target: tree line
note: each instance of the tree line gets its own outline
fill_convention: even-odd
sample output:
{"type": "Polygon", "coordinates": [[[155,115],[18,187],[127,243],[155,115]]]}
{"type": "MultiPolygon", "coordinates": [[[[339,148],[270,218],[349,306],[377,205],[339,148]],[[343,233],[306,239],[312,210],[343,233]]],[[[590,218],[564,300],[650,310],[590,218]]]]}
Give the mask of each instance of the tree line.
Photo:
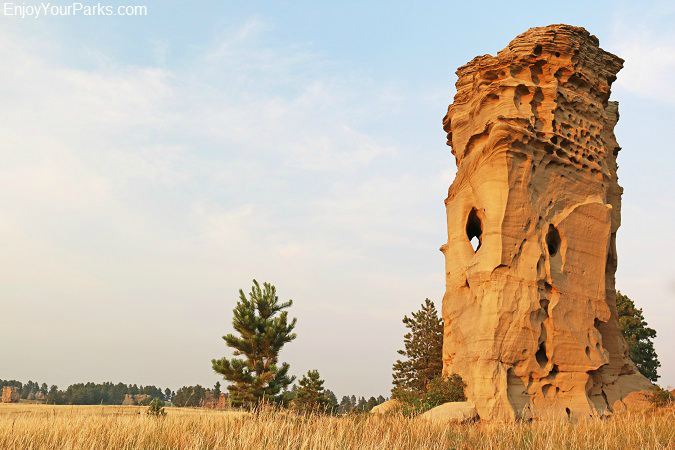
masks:
{"type": "Polygon", "coordinates": [[[150,399],[157,398],[170,401],[173,396],[172,391],[167,388],[163,390],[153,385],[144,386],[109,382],[99,383],[89,382],[72,384],[64,390],[59,390],[55,384],[48,388],[47,382],[40,384],[31,380],[24,384],[16,380],[0,380],[0,387],[9,386],[15,387],[19,390],[21,399],[30,400],[39,400],[51,404],[94,405],[92,404],[121,405],[127,394],[134,395],[147,395],[150,399]]]}
{"type": "MultiPolygon", "coordinates": [[[[298,319],[289,319],[287,310],[293,301],[280,302],[273,285],[265,282],[262,287],[253,279],[253,286],[247,297],[241,289],[233,313],[233,327],[235,331],[223,337],[227,346],[233,349],[234,358],[213,359],[210,366],[228,382],[226,397],[228,405],[233,407],[256,408],[266,404],[281,407],[290,407],[302,412],[321,412],[335,414],[367,412],[387,400],[382,396],[366,398],[346,395],[338,402],[334,393],[326,388],[317,370],[310,370],[298,380],[289,373],[290,365],[279,360],[279,354],[284,345],[296,339],[294,329],[298,319]]],[[[408,331],[404,337],[404,349],[397,352],[405,358],[394,363],[392,397],[408,405],[408,411],[417,413],[446,402],[464,400],[464,381],[456,374],[442,375],[443,321],[431,300],[426,299],[419,310],[402,319],[408,331]]],[[[40,400],[52,404],[90,405],[94,404],[121,405],[127,395],[147,395],[148,402],[153,399],[170,402],[176,406],[195,407],[203,405],[207,398],[219,399],[222,387],[219,382],[212,388],[205,388],[200,385],[180,387],[176,392],[154,386],[140,386],[121,383],[78,383],[60,391],[56,385],[29,381],[24,384],[15,380],[0,380],[0,386],[15,386],[20,392],[20,398],[28,400],[40,400]]],[[[621,330],[628,345],[631,358],[640,372],[652,382],[658,379],[657,369],[660,365],[652,342],[657,333],[646,322],[642,312],[630,298],[617,291],[617,308],[621,330]]]]}

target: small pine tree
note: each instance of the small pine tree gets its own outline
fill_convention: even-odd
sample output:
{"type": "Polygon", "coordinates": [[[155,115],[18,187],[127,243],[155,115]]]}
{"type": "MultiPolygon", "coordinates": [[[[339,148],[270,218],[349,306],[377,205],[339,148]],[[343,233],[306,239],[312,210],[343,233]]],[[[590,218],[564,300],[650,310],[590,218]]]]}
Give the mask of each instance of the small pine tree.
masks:
{"type": "Polygon", "coordinates": [[[427,298],[419,311],[413,312],[411,317],[404,316],[403,322],[410,331],[404,335],[404,349],[397,352],[408,359],[396,361],[393,367],[393,386],[392,393],[394,398],[400,397],[404,391],[411,392],[418,395],[424,394],[427,390],[428,383],[442,372],[443,321],[439,316],[434,304],[427,298]]]}
{"type": "Polygon", "coordinates": [[[151,416],[158,417],[162,417],[166,415],[166,412],[164,408],[165,402],[159,398],[154,398],[150,403],[146,413],[151,416]]]}
{"type": "Polygon", "coordinates": [[[623,336],[629,347],[630,357],[642,374],[651,381],[655,382],[659,377],[656,370],[661,366],[652,341],[656,336],[656,331],[649,327],[644,318],[642,309],[638,309],[630,298],[617,292],[616,298],[619,321],[623,336]]]}
{"type": "Polygon", "coordinates": [[[257,281],[253,279],[253,286],[248,299],[241,289],[240,298],[234,310],[233,327],[239,335],[229,334],[223,337],[227,345],[234,349],[234,356],[244,356],[244,359],[233,358],[229,359],[212,360],[213,369],[231,383],[228,387],[232,403],[237,406],[241,405],[254,406],[260,402],[269,401],[279,402],[284,400],[283,390],[293,382],[295,377],[288,375],[289,366],[286,362],[278,366],[279,352],[284,345],[297,337],[292,331],[296,324],[296,319],[288,320],[288,312],[283,310],[292,306],[292,300],[280,303],[274,286],[264,282],[262,290],[257,281]]]}
{"type": "Polygon", "coordinates": [[[311,412],[325,411],[329,405],[328,399],[326,397],[323,385],[325,381],[320,379],[318,370],[311,370],[300,379],[296,396],[294,401],[297,408],[302,411],[313,411],[311,412]]]}

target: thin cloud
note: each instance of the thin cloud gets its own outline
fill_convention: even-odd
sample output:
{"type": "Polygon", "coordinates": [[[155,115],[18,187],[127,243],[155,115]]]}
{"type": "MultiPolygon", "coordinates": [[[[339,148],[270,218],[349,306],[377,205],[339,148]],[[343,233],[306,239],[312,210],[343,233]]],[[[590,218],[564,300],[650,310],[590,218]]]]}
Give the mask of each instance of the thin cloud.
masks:
{"type": "MultiPolygon", "coordinates": [[[[0,223],[1,266],[3,275],[3,313],[17,318],[15,329],[0,329],[0,340],[21,339],[21,331],[30,329],[35,341],[49,340],[48,350],[56,356],[50,373],[18,352],[38,353],[38,348],[10,349],[4,357],[17,370],[8,376],[25,379],[39,377],[62,385],[91,377],[176,386],[214,379],[207,367],[195,371],[193,361],[208,361],[224,351],[219,339],[229,322],[227,315],[238,290],[255,277],[273,282],[298,301],[301,323],[324,323],[331,310],[356,326],[345,339],[308,325],[288,357],[298,370],[308,365],[306,351],[317,344],[325,350],[311,360],[312,367],[327,367],[325,375],[339,392],[356,385],[366,394],[386,393],[389,383],[389,370],[399,339],[400,317],[411,309],[407,304],[433,294],[417,292],[430,283],[430,275],[418,267],[395,283],[387,282],[393,269],[400,273],[407,256],[383,254],[381,247],[398,243],[428,238],[434,253],[439,243],[422,217],[426,203],[415,207],[416,197],[430,198],[437,176],[426,171],[410,172],[410,161],[387,128],[387,115],[404,113],[406,100],[388,84],[325,69],[336,66],[306,46],[274,47],[260,43],[266,26],[254,20],[194,55],[194,59],[179,68],[125,65],[84,49],[80,57],[88,62],[77,67],[56,56],[66,51],[57,37],[47,44],[11,27],[0,31],[1,57],[7,66],[0,74],[0,91],[7,100],[0,111],[3,164],[0,168],[0,201],[5,219],[0,223]],[[183,336],[165,350],[161,339],[127,326],[124,352],[104,337],[132,318],[154,317],[161,313],[160,329],[183,336]],[[79,333],[60,333],[63,328],[93,333],[90,338],[106,349],[105,372],[81,367],[78,357],[66,354],[81,349],[79,333]],[[353,349],[370,336],[369,321],[373,316],[392,325],[367,352],[353,349]],[[169,361],[185,358],[185,369],[156,366],[156,374],[140,363],[153,351],[169,361]],[[344,371],[345,361],[363,366],[372,375],[367,381],[344,371]],[[39,326],[29,328],[26,309],[49,311],[49,319],[36,319],[39,326]],[[386,132],[368,132],[364,124],[375,121],[386,132]],[[363,315],[352,319],[355,308],[363,315]]],[[[436,292],[442,288],[442,262],[439,255],[436,292]]],[[[168,43],[162,42],[156,58],[161,65],[168,43]]],[[[438,210],[446,187],[440,188],[438,210]]]]}

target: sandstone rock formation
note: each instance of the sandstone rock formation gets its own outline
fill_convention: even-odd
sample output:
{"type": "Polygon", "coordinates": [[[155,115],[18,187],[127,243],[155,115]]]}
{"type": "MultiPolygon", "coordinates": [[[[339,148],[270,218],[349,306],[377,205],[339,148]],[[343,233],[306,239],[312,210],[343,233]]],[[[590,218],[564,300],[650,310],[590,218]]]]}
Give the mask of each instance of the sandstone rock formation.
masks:
{"type": "Polygon", "coordinates": [[[508,419],[549,416],[578,418],[610,414],[612,405],[630,392],[651,387],[629,359],[626,345],[619,331],[615,301],[616,233],[619,227],[622,188],[618,185],[616,157],[620,149],[612,131],[618,119],[618,104],[609,100],[611,85],[624,61],[600,48],[598,39],[583,29],[562,24],[527,30],[495,56],[480,56],[458,69],[457,93],[443,122],[459,170],[446,198],[448,242],[441,247],[446,259],[446,293],[443,300],[444,336],[444,373],[460,373],[467,385],[466,393],[482,418],[508,419]]]}
{"type": "Polygon", "coordinates": [[[121,405],[148,405],[151,400],[151,396],[147,394],[138,394],[134,395],[130,394],[125,394],[125,397],[121,405]]]}
{"type": "Polygon", "coordinates": [[[220,392],[218,397],[215,396],[213,391],[207,389],[205,393],[205,398],[200,401],[200,406],[205,408],[216,409],[225,409],[228,405],[228,398],[226,393],[220,392]]]}
{"type": "Polygon", "coordinates": [[[228,398],[227,394],[221,392],[218,399],[216,406],[217,409],[224,409],[229,405],[228,398]]]}
{"type": "Polygon", "coordinates": [[[2,390],[1,403],[15,403],[19,402],[20,398],[20,394],[17,387],[9,386],[3,386],[2,390]]]}
{"type": "Polygon", "coordinates": [[[476,409],[471,402],[449,402],[440,405],[426,412],[419,417],[421,418],[438,424],[457,423],[462,423],[477,420],[478,416],[476,409]]]}
{"type": "Polygon", "coordinates": [[[371,414],[389,414],[394,413],[399,410],[404,406],[404,403],[400,401],[395,399],[391,399],[373,407],[370,411],[371,414]]]}
{"type": "Polygon", "coordinates": [[[644,390],[632,392],[627,395],[621,400],[617,400],[613,406],[613,411],[616,413],[628,411],[645,411],[654,407],[653,403],[650,400],[653,391],[644,390]]]}

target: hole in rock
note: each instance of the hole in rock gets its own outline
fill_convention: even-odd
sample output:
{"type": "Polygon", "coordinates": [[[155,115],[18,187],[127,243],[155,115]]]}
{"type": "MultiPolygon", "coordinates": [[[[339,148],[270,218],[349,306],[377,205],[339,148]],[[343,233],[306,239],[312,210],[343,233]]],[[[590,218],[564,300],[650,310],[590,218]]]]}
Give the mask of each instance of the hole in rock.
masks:
{"type": "Polygon", "coordinates": [[[555,56],[558,57],[560,57],[560,52],[555,52],[555,56]]]}
{"type": "Polygon", "coordinates": [[[568,407],[564,409],[566,410],[565,411],[569,419],[571,416],[571,411],[568,407]]]}
{"type": "Polygon", "coordinates": [[[540,345],[538,350],[535,355],[536,360],[539,364],[543,370],[546,366],[548,362],[548,358],[546,354],[546,346],[544,341],[540,345]]]}
{"type": "Polygon", "coordinates": [[[586,345],[585,351],[587,358],[591,359],[590,358],[590,348],[587,346],[586,345]]]}
{"type": "Polygon", "coordinates": [[[558,252],[560,247],[561,241],[560,235],[557,229],[553,225],[549,225],[549,229],[546,238],[546,242],[548,250],[550,256],[555,256],[558,252]]]}
{"type": "Polygon", "coordinates": [[[536,45],[533,51],[534,55],[536,55],[538,56],[542,54],[542,45],[536,45]]]}
{"type": "Polygon", "coordinates": [[[467,236],[475,252],[479,249],[482,243],[482,223],[475,208],[472,208],[467,220],[466,229],[467,236]]]}
{"type": "Polygon", "coordinates": [[[553,386],[551,384],[547,384],[543,386],[542,389],[543,396],[546,397],[548,393],[549,389],[553,386]]]}

